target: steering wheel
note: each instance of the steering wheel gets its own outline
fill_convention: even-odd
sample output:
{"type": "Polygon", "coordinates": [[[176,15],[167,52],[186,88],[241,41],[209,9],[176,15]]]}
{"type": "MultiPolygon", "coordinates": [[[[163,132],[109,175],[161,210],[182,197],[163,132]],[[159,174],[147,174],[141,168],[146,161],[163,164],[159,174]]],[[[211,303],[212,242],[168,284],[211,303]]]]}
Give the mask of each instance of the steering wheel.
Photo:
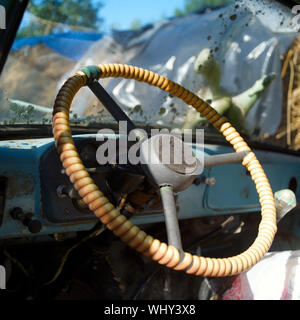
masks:
{"type": "MultiPolygon", "coordinates": [[[[97,66],[86,67],[69,78],[61,88],[56,98],[53,111],[53,132],[56,146],[63,166],[66,172],[78,193],[91,211],[100,219],[102,223],[123,241],[143,255],[159,263],[175,270],[182,270],[189,274],[201,276],[220,277],[233,275],[245,271],[261,260],[269,249],[272,243],[277,230],[275,204],[273,194],[267,178],[260,164],[255,155],[240,135],[224,116],[219,114],[198,96],[176,83],[156,73],[137,67],[121,64],[101,64],[97,66]],[[182,250],[179,238],[167,239],[172,243],[167,244],[148,235],[137,226],[133,225],[103,194],[88,173],[80,158],[73,141],[69,121],[69,112],[72,100],[81,87],[88,85],[94,93],[97,93],[98,80],[106,77],[121,77],[141,81],[160,88],[192,106],[206,118],[218,130],[222,133],[227,141],[231,143],[236,152],[243,155],[242,163],[248,170],[256,186],[261,206],[261,218],[257,236],[252,245],[244,252],[236,256],[225,258],[212,258],[193,255],[182,250]]],[[[172,210],[172,181],[164,185],[160,185],[162,200],[165,212],[166,220],[172,210]]],[[[177,217],[171,214],[171,219],[176,230],[178,226],[177,217]]],[[[129,121],[130,126],[134,125],[120,109],[118,115],[129,121]]],[[[191,182],[191,175],[185,177],[186,188],[191,182]]],[[[153,178],[155,172],[150,172],[153,178]]],[[[145,143],[151,143],[150,139],[145,143]]]]}

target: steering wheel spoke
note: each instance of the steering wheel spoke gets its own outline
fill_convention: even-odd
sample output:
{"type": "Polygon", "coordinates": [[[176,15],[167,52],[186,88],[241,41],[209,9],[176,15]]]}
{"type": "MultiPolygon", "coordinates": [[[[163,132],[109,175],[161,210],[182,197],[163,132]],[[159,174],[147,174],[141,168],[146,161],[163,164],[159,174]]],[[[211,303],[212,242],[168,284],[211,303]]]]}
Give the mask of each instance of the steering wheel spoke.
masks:
{"type": "Polygon", "coordinates": [[[241,151],[243,152],[238,152],[221,154],[209,156],[204,157],[204,168],[209,167],[226,164],[235,163],[241,162],[244,158],[246,156],[249,154],[249,151],[241,151]]]}
{"type": "Polygon", "coordinates": [[[168,185],[164,186],[160,186],[160,193],[162,201],[164,212],[166,228],[167,232],[168,244],[173,246],[175,247],[181,252],[183,251],[181,238],[178,220],[177,215],[177,211],[174,194],[172,186],[168,185]]]}
{"type": "Polygon", "coordinates": [[[114,118],[117,122],[124,121],[127,123],[127,127],[128,133],[133,130],[137,129],[135,125],[132,121],[126,114],[118,105],[107,92],[101,85],[98,81],[90,81],[87,85],[90,89],[109,112],[114,118]]]}

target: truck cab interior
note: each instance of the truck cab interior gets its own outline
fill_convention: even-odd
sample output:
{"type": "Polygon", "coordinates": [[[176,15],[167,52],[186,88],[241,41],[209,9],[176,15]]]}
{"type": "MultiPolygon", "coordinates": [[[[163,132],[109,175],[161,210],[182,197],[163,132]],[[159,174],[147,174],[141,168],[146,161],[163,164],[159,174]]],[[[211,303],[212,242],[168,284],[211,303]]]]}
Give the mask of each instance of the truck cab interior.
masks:
{"type": "Polygon", "coordinates": [[[300,17],[300,5],[293,1],[233,1],[184,1],[164,15],[157,1],[146,1],[140,7],[127,5],[136,17],[142,17],[148,6],[156,13],[151,21],[137,19],[126,25],[107,26],[104,19],[113,16],[115,22],[125,9],[115,1],[1,0],[0,66],[0,265],[3,269],[0,285],[10,299],[47,301],[52,300],[216,300],[226,299],[237,278],[273,254],[300,250],[300,213],[299,209],[300,149],[299,103],[300,93],[300,17]]]}

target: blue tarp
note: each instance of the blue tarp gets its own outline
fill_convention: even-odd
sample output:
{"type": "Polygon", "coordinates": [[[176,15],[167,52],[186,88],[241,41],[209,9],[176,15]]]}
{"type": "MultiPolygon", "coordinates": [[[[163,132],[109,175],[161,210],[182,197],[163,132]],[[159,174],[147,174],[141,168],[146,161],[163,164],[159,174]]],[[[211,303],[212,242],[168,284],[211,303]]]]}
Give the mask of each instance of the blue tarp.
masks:
{"type": "Polygon", "coordinates": [[[94,42],[102,38],[103,34],[102,33],[86,32],[69,32],[67,33],[60,33],[45,35],[29,37],[20,38],[15,40],[13,45],[12,50],[18,50],[25,46],[33,46],[42,43],[48,47],[71,59],[76,61],[79,60],[94,42]]]}

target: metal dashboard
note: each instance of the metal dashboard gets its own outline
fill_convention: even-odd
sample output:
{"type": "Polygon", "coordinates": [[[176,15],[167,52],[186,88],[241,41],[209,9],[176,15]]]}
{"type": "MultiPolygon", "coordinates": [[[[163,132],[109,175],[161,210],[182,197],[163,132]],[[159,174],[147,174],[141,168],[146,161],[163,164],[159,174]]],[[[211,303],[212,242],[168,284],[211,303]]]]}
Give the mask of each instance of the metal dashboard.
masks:
{"type": "MultiPolygon", "coordinates": [[[[27,237],[67,233],[88,230],[94,227],[98,221],[88,209],[78,208],[71,199],[59,197],[57,193],[57,186],[62,185],[71,186],[67,176],[63,173],[63,169],[56,151],[53,138],[43,138],[39,139],[0,141],[0,239],[27,237]],[[41,225],[40,231],[34,234],[20,221],[12,217],[11,212],[16,207],[22,208],[23,211],[31,214],[31,218],[39,221],[41,225]]],[[[254,183],[244,167],[240,163],[206,168],[202,173],[188,189],[177,195],[178,219],[187,219],[199,217],[259,211],[259,203],[254,183]],[[216,183],[212,185],[204,184],[205,178],[215,178],[216,183]]],[[[270,182],[273,192],[290,187],[296,194],[298,202],[300,198],[300,193],[297,187],[297,183],[300,178],[300,157],[293,155],[276,152],[254,150],[263,167],[270,182]]],[[[163,212],[159,210],[155,212],[140,213],[131,217],[131,221],[138,225],[158,222],[164,220],[163,212]]],[[[84,135],[72,136],[79,151],[87,145],[91,146],[88,152],[97,147],[96,135],[84,135]]],[[[204,151],[205,156],[233,152],[232,147],[224,145],[205,144],[204,151]]],[[[102,191],[106,189],[105,174],[95,181],[102,191]]],[[[197,157],[203,149],[193,143],[192,148],[197,157]]],[[[87,161],[93,161],[92,157],[88,157],[87,161]]],[[[96,166],[94,162],[89,166],[96,166]]]]}

